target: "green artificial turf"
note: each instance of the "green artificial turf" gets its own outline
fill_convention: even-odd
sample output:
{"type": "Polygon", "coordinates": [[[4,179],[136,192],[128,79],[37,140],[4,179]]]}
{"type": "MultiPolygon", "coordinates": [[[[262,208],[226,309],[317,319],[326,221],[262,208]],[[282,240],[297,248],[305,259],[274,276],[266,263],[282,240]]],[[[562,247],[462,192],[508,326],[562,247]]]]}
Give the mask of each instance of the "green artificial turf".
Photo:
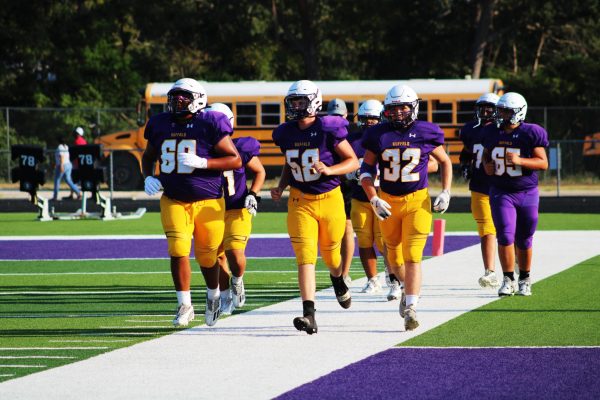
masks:
{"type": "Polygon", "coordinates": [[[503,298],[460,316],[440,326],[401,344],[401,346],[454,346],[458,347],[517,346],[600,346],[600,336],[600,259],[599,255],[562,272],[535,283],[532,287],[533,295],[528,297],[518,296],[503,298]]]}

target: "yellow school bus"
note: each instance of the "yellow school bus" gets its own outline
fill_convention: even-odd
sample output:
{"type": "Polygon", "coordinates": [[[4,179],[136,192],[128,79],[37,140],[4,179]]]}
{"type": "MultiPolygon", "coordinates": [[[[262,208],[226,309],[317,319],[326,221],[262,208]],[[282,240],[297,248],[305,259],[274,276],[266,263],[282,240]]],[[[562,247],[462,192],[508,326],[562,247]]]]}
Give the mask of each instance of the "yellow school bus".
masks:
{"type": "MultiPolygon", "coordinates": [[[[327,110],[327,103],[334,98],[341,98],[346,102],[349,114],[348,119],[352,121],[361,103],[368,99],[377,99],[383,102],[388,89],[397,84],[405,84],[414,89],[420,98],[419,119],[436,123],[444,130],[448,151],[453,161],[457,163],[462,144],[458,138],[459,127],[474,117],[474,105],[477,98],[484,93],[493,92],[500,95],[503,93],[503,82],[498,79],[446,79],[442,80],[430,79],[424,80],[407,80],[339,81],[314,81],[323,93],[323,110],[327,110]]],[[[284,158],[272,141],[271,135],[274,128],[285,121],[285,111],[283,100],[293,81],[278,81],[208,82],[200,81],[207,93],[209,103],[220,102],[228,105],[233,111],[235,118],[234,137],[250,136],[255,137],[261,144],[260,158],[266,168],[283,166],[284,158]]],[[[143,135],[145,125],[150,116],[166,111],[167,94],[173,83],[148,83],[137,106],[138,114],[138,127],[134,129],[105,135],[96,139],[96,143],[102,144],[107,152],[113,151],[113,180],[115,190],[127,190],[142,188],[142,178],[140,170],[141,157],[146,145],[143,135]]]]}

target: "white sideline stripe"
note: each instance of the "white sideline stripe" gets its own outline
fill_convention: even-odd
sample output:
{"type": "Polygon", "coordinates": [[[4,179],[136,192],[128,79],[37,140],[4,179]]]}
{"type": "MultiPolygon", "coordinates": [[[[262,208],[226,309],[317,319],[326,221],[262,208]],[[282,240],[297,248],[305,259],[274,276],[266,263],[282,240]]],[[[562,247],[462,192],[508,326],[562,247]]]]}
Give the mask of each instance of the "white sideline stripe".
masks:
{"type": "MultiPolygon", "coordinates": [[[[75,241],[80,240],[120,240],[153,239],[165,239],[165,234],[155,234],[153,235],[79,235],[75,236],[63,235],[51,235],[45,236],[41,235],[27,236],[0,236],[0,241],[25,241],[48,240],[71,240],[75,241]]],[[[288,233],[252,233],[249,239],[289,238],[288,233]]],[[[465,232],[445,232],[445,236],[454,236],[473,235],[474,233],[470,231],[465,232]]],[[[430,232],[430,236],[434,235],[430,232]]]]}
{"type": "Polygon", "coordinates": [[[172,323],[172,319],[167,319],[165,320],[124,320],[124,322],[133,323],[159,323],[163,322],[168,323],[172,323]]]}
{"type": "Polygon", "coordinates": [[[9,377],[14,376],[17,374],[0,374],[0,377],[9,377]]]}
{"type": "Polygon", "coordinates": [[[50,340],[47,342],[52,343],[104,343],[123,342],[128,342],[132,340],[130,339],[118,339],[116,340],[50,340]]]}
{"type": "Polygon", "coordinates": [[[14,364],[12,365],[8,364],[6,365],[0,364],[0,368],[45,368],[48,366],[44,365],[28,365],[14,364]]]}
{"type": "MultiPolygon", "coordinates": [[[[498,299],[496,292],[480,290],[476,280],[482,275],[480,245],[474,246],[424,261],[422,297],[418,307],[421,326],[416,331],[403,332],[403,322],[398,315],[398,302],[386,302],[386,292],[377,295],[357,294],[367,278],[352,281],[353,303],[349,310],[341,310],[331,288],[317,293],[317,318],[320,333],[310,336],[293,328],[291,320],[302,312],[301,300],[297,298],[220,320],[214,327],[200,326],[102,354],[92,358],[0,383],[0,398],[21,399],[41,398],[48,399],[80,399],[83,392],[87,400],[106,399],[223,398],[223,386],[228,388],[227,396],[233,398],[267,399],[271,398],[410,339],[466,312],[498,299]],[[185,358],[185,368],[168,367],[180,365],[185,358]],[[186,382],[182,386],[173,382],[186,382]]],[[[600,254],[600,231],[572,232],[540,232],[535,235],[532,279],[536,282],[600,254]]]]}
{"type": "MultiPolygon", "coordinates": [[[[156,294],[165,293],[174,293],[173,289],[169,290],[132,290],[114,291],[110,290],[106,291],[62,291],[58,290],[38,291],[28,291],[0,292],[0,295],[16,295],[14,294],[23,295],[77,295],[96,294],[103,295],[126,294],[145,294],[152,293],[156,294]]],[[[294,288],[288,289],[271,289],[273,290],[260,289],[252,290],[253,293],[279,293],[298,292],[298,289],[294,288]]],[[[197,290],[192,291],[198,294],[207,292],[204,288],[197,290]]],[[[263,297],[253,294],[247,294],[246,297],[263,297]]]]}
{"type": "Polygon", "coordinates": [[[39,355],[36,355],[32,356],[0,356],[0,359],[76,359],[76,357],[70,356],[53,356],[39,355]]]}

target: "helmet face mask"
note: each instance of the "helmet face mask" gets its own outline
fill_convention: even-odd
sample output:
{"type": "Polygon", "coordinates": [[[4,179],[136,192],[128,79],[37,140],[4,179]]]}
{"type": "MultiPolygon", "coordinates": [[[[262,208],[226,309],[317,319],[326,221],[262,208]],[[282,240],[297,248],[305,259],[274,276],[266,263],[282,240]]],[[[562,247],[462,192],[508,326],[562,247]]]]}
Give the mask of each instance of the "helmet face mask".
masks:
{"type": "Polygon", "coordinates": [[[416,117],[418,113],[418,101],[415,103],[402,103],[387,105],[385,107],[384,115],[389,122],[396,128],[405,128],[409,126],[417,119],[416,117]]]}
{"type": "Polygon", "coordinates": [[[476,117],[478,121],[478,125],[481,125],[483,121],[483,123],[492,122],[496,117],[496,105],[499,101],[499,97],[494,93],[487,93],[480,96],[476,102],[475,111],[476,117]]]}
{"type": "Polygon", "coordinates": [[[517,125],[525,120],[527,109],[527,103],[523,96],[514,92],[510,92],[503,95],[499,100],[496,106],[497,110],[496,115],[496,123],[499,128],[511,125],[517,125]]]}
{"type": "Polygon", "coordinates": [[[174,83],[167,95],[167,99],[168,109],[170,113],[179,118],[186,118],[198,112],[207,106],[207,95],[205,89],[196,80],[189,78],[182,78],[174,83]]]}
{"type": "Polygon", "coordinates": [[[412,88],[405,85],[396,85],[389,90],[386,96],[384,103],[385,110],[384,115],[389,122],[397,129],[403,129],[408,127],[415,121],[417,120],[419,105],[419,100],[417,95],[412,88]]]}
{"type": "Polygon", "coordinates": [[[290,88],[284,100],[287,118],[291,120],[300,120],[309,117],[316,116],[322,107],[322,96],[320,90],[313,82],[306,80],[296,81],[290,88]]]}
{"type": "Polygon", "coordinates": [[[476,103],[476,109],[475,113],[479,123],[484,122],[488,122],[494,120],[496,116],[496,105],[489,103],[476,103]]]}
{"type": "Polygon", "coordinates": [[[376,100],[370,99],[361,104],[357,113],[358,119],[358,127],[364,128],[376,125],[381,122],[382,114],[383,110],[383,106],[380,102],[376,100]]]}

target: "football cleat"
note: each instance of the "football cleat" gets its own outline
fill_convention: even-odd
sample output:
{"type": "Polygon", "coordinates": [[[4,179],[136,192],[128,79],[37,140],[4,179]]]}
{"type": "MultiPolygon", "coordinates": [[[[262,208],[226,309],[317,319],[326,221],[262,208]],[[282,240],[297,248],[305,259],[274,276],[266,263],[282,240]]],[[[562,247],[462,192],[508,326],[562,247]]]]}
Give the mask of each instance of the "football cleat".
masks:
{"type": "Polygon", "coordinates": [[[297,330],[306,332],[310,335],[317,333],[318,329],[314,315],[309,314],[302,317],[298,317],[294,318],[293,323],[297,330]]]}
{"type": "Polygon", "coordinates": [[[233,296],[233,306],[236,308],[242,308],[245,303],[245,299],[246,299],[244,283],[242,278],[238,278],[237,284],[234,284],[231,280],[231,288],[233,296]]]}
{"type": "Polygon", "coordinates": [[[499,287],[500,285],[499,281],[495,272],[496,271],[486,270],[483,276],[480,277],[478,281],[479,285],[483,288],[489,287],[494,289],[499,287]]]}
{"type": "Polygon", "coordinates": [[[375,293],[379,293],[382,289],[382,288],[377,276],[374,277],[369,279],[366,284],[361,291],[363,293],[371,294],[375,293]]]}
{"type": "Polygon", "coordinates": [[[183,327],[188,326],[189,322],[195,319],[194,309],[192,305],[181,304],[177,309],[175,318],[173,320],[173,325],[176,327],[183,327]]]}
{"type": "Polygon", "coordinates": [[[518,290],[517,294],[523,296],[531,296],[532,292],[531,291],[531,282],[529,277],[526,278],[518,281],[518,290]]]}
{"type": "Polygon", "coordinates": [[[416,329],[419,325],[417,318],[416,310],[414,305],[405,308],[404,323],[405,321],[405,329],[408,331],[416,329]]]}
{"type": "Polygon", "coordinates": [[[399,282],[394,280],[390,285],[389,288],[389,292],[387,296],[387,300],[390,301],[396,300],[400,298],[403,292],[399,282]]]}
{"type": "Polygon", "coordinates": [[[233,305],[233,301],[231,293],[231,291],[227,291],[227,294],[223,295],[224,292],[221,292],[220,306],[221,314],[224,315],[231,315],[235,307],[233,305]]]}
{"type": "Polygon", "coordinates": [[[343,280],[344,279],[335,278],[330,275],[330,278],[333,284],[334,291],[336,298],[338,302],[342,308],[347,309],[351,306],[351,294],[349,289],[343,280]]]}
{"type": "Polygon", "coordinates": [[[221,311],[220,306],[220,296],[213,300],[209,299],[207,293],[206,302],[205,317],[205,321],[208,326],[212,326],[216,324],[217,321],[220,316],[221,311]]]}
{"type": "Polygon", "coordinates": [[[498,293],[499,296],[513,296],[516,290],[516,282],[512,280],[508,277],[504,276],[502,285],[499,290],[498,293]]]}

